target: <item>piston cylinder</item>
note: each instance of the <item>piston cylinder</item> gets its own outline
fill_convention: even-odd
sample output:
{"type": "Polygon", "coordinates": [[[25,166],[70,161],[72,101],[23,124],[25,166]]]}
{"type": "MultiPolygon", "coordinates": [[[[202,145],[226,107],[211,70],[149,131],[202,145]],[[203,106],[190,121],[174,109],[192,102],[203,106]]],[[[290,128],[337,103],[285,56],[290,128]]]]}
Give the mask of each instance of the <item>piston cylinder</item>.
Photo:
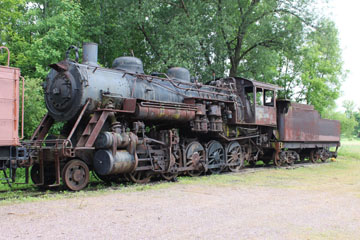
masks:
{"type": "Polygon", "coordinates": [[[135,169],[136,165],[135,157],[125,150],[118,150],[114,156],[110,150],[105,150],[101,149],[96,152],[94,156],[94,168],[97,174],[103,175],[107,175],[129,173],[135,169]]]}

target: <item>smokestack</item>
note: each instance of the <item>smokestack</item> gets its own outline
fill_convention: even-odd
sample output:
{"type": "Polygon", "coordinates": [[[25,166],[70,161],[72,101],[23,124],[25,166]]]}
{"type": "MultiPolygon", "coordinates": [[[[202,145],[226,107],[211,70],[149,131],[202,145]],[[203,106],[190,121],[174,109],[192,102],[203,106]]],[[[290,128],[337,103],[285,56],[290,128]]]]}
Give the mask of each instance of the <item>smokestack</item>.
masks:
{"type": "Polygon", "coordinates": [[[83,60],[82,64],[85,64],[96,67],[99,67],[98,63],[97,65],[98,53],[98,44],[94,43],[83,43],[83,60]]]}

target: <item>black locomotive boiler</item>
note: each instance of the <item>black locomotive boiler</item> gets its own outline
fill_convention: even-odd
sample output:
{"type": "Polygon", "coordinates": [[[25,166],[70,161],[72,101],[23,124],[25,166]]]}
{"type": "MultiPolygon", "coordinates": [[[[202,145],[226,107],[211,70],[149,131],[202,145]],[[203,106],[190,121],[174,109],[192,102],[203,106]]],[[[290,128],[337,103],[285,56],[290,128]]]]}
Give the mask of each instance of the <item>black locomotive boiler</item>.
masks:
{"type": "MultiPolygon", "coordinates": [[[[224,170],[238,171],[247,163],[254,165],[260,160],[267,164],[272,160],[276,165],[289,164],[308,158],[314,162],[336,156],[336,152],[331,152],[329,147],[338,147],[340,143],[340,125],[338,121],[322,119],[312,106],[277,99],[278,86],[236,77],[223,78],[211,81],[206,84],[190,81],[190,74],[188,70],[180,67],[169,69],[167,74],[144,75],[142,61],[134,57],[120,57],[114,60],[112,68],[103,68],[97,64],[97,44],[87,42],[83,47],[83,62],[78,64],[78,59],[71,60],[67,57],[64,61],[49,65],[52,69],[44,83],[45,100],[48,111],[31,138],[26,144],[30,150],[30,160],[32,165],[31,176],[36,185],[56,186],[63,182],[70,190],[81,190],[88,184],[90,171],[95,171],[98,177],[105,181],[116,181],[123,178],[139,183],[146,183],[154,176],[161,176],[169,181],[180,174],[197,176],[206,172],[219,173],[224,170]],[[49,130],[56,121],[64,122],[64,126],[59,136],[48,136],[49,130]]],[[[72,49],[78,54],[76,47],[70,47],[67,53],[72,49]]]]}

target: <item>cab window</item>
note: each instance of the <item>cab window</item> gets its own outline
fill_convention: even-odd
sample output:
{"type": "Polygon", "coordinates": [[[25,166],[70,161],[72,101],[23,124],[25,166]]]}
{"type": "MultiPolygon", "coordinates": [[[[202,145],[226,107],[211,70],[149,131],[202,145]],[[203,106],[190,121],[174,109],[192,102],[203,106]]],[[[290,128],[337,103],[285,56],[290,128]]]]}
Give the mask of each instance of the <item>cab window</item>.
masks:
{"type": "Polygon", "coordinates": [[[245,94],[246,98],[250,103],[252,107],[254,104],[254,98],[253,87],[245,87],[245,94]]]}
{"type": "Polygon", "coordinates": [[[256,88],[256,104],[260,106],[263,106],[264,105],[263,90],[262,88],[256,88]]]}
{"type": "Polygon", "coordinates": [[[270,90],[264,90],[264,104],[265,106],[269,106],[274,107],[274,91],[270,90]]]}

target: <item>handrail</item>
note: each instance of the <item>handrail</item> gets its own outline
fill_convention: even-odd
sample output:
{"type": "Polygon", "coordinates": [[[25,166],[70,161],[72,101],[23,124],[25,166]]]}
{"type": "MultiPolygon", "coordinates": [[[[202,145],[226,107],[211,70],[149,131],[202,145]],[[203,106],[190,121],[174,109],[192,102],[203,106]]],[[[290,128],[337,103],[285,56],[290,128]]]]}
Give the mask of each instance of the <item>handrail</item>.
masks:
{"type": "Polygon", "coordinates": [[[21,128],[21,136],[20,140],[22,140],[24,137],[24,101],[25,85],[25,81],[24,77],[20,76],[20,77],[22,80],[22,114],[21,123],[22,121],[21,128]]]}
{"type": "Polygon", "coordinates": [[[48,117],[48,113],[46,113],[42,119],[40,123],[32,135],[30,139],[30,140],[34,140],[34,139],[39,132],[47,117],[48,117]]]}
{"type": "Polygon", "coordinates": [[[10,51],[7,47],[3,46],[0,46],[0,49],[6,49],[8,53],[7,67],[11,66],[10,65],[10,51]]]}
{"type": "Polygon", "coordinates": [[[83,107],[83,108],[74,125],[72,129],[67,138],[68,139],[66,140],[71,142],[71,139],[74,133],[82,118],[90,102],[90,99],[88,99],[83,107]]]}

